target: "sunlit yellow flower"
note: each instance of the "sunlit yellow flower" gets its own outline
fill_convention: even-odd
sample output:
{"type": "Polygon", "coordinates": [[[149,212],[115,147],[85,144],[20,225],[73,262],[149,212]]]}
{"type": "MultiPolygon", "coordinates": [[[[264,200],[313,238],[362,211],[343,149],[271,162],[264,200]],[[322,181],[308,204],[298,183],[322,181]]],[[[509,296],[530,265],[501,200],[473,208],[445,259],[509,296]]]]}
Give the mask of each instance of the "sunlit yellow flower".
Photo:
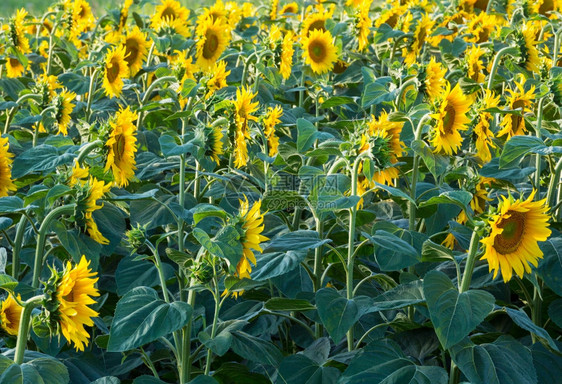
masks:
{"type": "Polygon", "coordinates": [[[489,15],[485,12],[481,12],[469,22],[467,26],[468,30],[472,36],[466,39],[467,42],[478,43],[482,43],[488,41],[491,34],[497,27],[501,25],[499,18],[493,15],[489,15]]]}
{"type": "Polygon", "coordinates": [[[113,176],[116,184],[120,187],[126,187],[134,175],[136,167],[135,154],[137,152],[136,141],[136,133],[137,129],[134,123],[137,118],[137,114],[128,108],[119,110],[110,122],[111,132],[109,138],[106,142],[105,146],[109,148],[105,167],[104,171],[112,170],[113,176]]]}
{"type": "Polygon", "coordinates": [[[283,16],[289,16],[293,14],[298,14],[298,4],[295,2],[291,2],[293,3],[286,4],[281,10],[279,14],[283,16]]]}
{"type": "Polygon", "coordinates": [[[271,9],[269,14],[271,20],[275,20],[277,19],[279,0],[272,0],[271,3],[271,9]]]}
{"type": "Polygon", "coordinates": [[[234,145],[234,163],[235,167],[240,168],[246,165],[249,159],[246,138],[246,134],[241,128],[236,128],[235,132],[234,145]]]}
{"type": "Polygon", "coordinates": [[[461,146],[463,139],[459,131],[466,130],[470,120],[467,116],[468,111],[470,110],[471,100],[463,94],[458,83],[451,91],[450,84],[447,84],[445,95],[437,113],[430,115],[436,120],[436,124],[432,132],[431,139],[432,144],[435,148],[435,152],[443,152],[449,155],[455,154],[461,146]]]}
{"type": "Polygon", "coordinates": [[[56,90],[63,86],[58,82],[58,78],[56,76],[52,75],[41,74],[36,80],[35,84],[36,92],[42,96],[42,100],[41,105],[47,105],[56,95],[56,90]]]}
{"type": "MultiPolygon", "coordinates": [[[[0,325],[3,331],[10,335],[15,336],[18,334],[19,327],[21,315],[23,308],[22,306],[18,304],[10,293],[6,298],[6,299],[2,301],[0,311],[0,325]]],[[[21,301],[21,297],[18,293],[17,299],[21,301]]]]}
{"type": "Polygon", "coordinates": [[[388,24],[392,28],[396,27],[399,20],[406,12],[407,7],[403,6],[394,6],[382,12],[379,17],[376,18],[374,22],[374,26],[378,28],[383,24],[388,24]]]}
{"type": "Polygon", "coordinates": [[[89,175],[89,167],[87,166],[81,167],[81,165],[76,161],[75,160],[70,176],[68,183],[69,186],[72,187],[79,183],[82,185],[86,183],[86,179],[88,179],[89,175]]]}
{"type": "MultiPolygon", "coordinates": [[[[188,79],[195,80],[195,74],[198,70],[193,62],[188,50],[182,51],[175,51],[173,56],[169,58],[170,65],[172,69],[174,74],[179,81],[179,85],[178,89],[180,93],[183,88],[185,83],[188,79]]],[[[182,109],[184,108],[188,100],[180,94],[178,94],[179,102],[182,109]]]]}
{"type": "Polygon", "coordinates": [[[492,158],[490,147],[491,149],[496,147],[493,142],[494,136],[493,132],[490,129],[490,125],[493,119],[493,115],[485,110],[491,108],[497,107],[499,104],[500,98],[499,94],[496,98],[492,90],[486,90],[485,94],[482,101],[482,106],[478,117],[478,121],[473,130],[475,138],[476,156],[478,157],[485,163],[489,162],[492,158]]]}
{"type": "Polygon", "coordinates": [[[202,69],[207,70],[211,68],[228,46],[230,39],[230,32],[221,19],[214,20],[211,18],[207,18],[198,25],[197,30],[198,39],[197,44],[197,65],[202,69]]]}
{"type": "Polygon", "coordinates": [[[68,342],[74,344],[76,351],[84,351],[84,346],[88,346],[89,333],[85,330],[84,326],[94,326],[92,318],[97,317],[98,313],[89,307],[97,302],[93,297],[99,296],[99,292],[94,284],[98,281],[97,272],[93,272],[89,267],[90,261],[86,260],[85,256],[82,256],[80,262],[73,267],[69,261],[66,263],[61,279],[57,286],[56,295],[56,299],[60,304],[57,310],[58,320],[61,332],[68,342]]]}
{"type": "Polygon", "coordinates": [[[122,31],[124,28],[126,24],[130,8],[133,3],[133,0],[124,0],[123,4],[120,10],[120,14],[119,21],[117,29],[118,31],[122,31]]]}
{"type": "MultiPolygon", "coordinates": [[[[390,121],[387,112],[383,110],[377,120],[372,114],[371,120],[368,124],[368,129],[369,135],[383,138],[388,140],[389,154],[389,160],[391,164],[395,164],[398,162],[398,158],[403,155],[405,146],[400,138],[404,123],[402,122],[390,121]]],[[[373,176],[373,181],[383,184],[390,185],[394,185],[396,179],[399,175],[398,167],[391,166],[384,169],[376,171],[373,176]]]]}
{"type": "Polygon", "coordinates": [[[162,0],[160,4],[156,7],[155,12],[151,18],[151,25],[154,30],[158,31],[167,27],[172,27],[175,31],[177,33],[185,37],[189,37],[189,29],[187,23],[189,16],[189,10],[181,5],[180,1],[172,0],[162,0]]]}
{"type": "Polygon", "coordinates": [[[6,72],[8,77],[13,78],[19,77],[23,75],[26,69],[22,63],[20,62],[18,58],[12,57],[11,56],[6,58],[6,72]]]}
{"type": "Polygon", "coordinates": [[[434,100],[438,98],[442,95],[446,85],[445,75],[447,71],[440,62],[437,62],[433,56],[425,67],[425,76],[422,88],[423,92],[427,95],[430,100],[434,100]]]}
{"type": "Polygon", "coordinates": [[[126,50],[125,46],[119,46],[108,52],[105,57],[105,63],[103,85],[106,95],[111,98],[120,96],[124,84],[123,79],[126,78],[129,72],[128,64],[125,60],[126,50]]]}
{"type": "Polygon", "coordinates": [[[76,94],[65,89],[53,99],[53,103],[55,107],[55,117],[56,125],[58,130],[57,134],[61,133],[66,136],[68,133],[68,126],[71,120],[71,114],[74,108],[75,104],[72,103],[76,96],[76,94]]]}
{"type": "Polygon", "coordinates": [[[280,67],[279,71],[282,76],[285,80],[289,78],[291,74],[292,70],[292,66],[294,51],[294,36],[292,32],[288,31],[285,35],[282,42],[281,47],[281,56],[280,67]]]}
{"type": "Polygon", "coordinates": [[[537,13],[550,18],[555,18],[556,16],[550,12],[557,11],[559,13],[562,5],[556,0],[538,0],[532,2],[526,3],[530,6],[532,13],[537,13]]]}
{"type": "Polygon", "coordinates": [[[532,22],[528,22],[523,25],[520,33],[520,37],[518,41],[521,54],[521,59],[519,63],[526,68],[529,72],[538,72],[540,64],[539,54],[538,50],[536,46],[538,43],[536,40],[537,32],[538,32],[536,28],[532,22]]]}
{"type": "Polygon", "coordinates": [[[421,52],[423,46],[426,41],[427,37],[431,34],[435,21],[427,14],[423,14],[421,20],[417,24],[413,36],[413,43],[409,47],[404,49],[404,62],[408,65],[415,63],[417,57],[421,52]]]}
{"type": "Polygon", "coordinates": [[[221,162],[219,156],[224,153],[222,140],[223,138],[223,134],[220,127],[212,127],[207,133],[205,147],[206,150],[205,155],[210,157],[217,165],[221,162]]]}
{"type": "Polygon", "coordinates": [[[280,118],[283,114],[283,110],[281,106],[277,105],[275,108],[269,107],[266,116],[263,121],[264,125],[264,134],[267,138],[269,151],[269,156],[271,157],[275,156],[278,152],[279,139],[275,133],[275,126],[281,122],[280,118]]]}
{"type": "Polygon", "coordinates": [[[125,56],[124,58],[128,65],[130,76],[134,76],[142,67],[143,63],[147,56],[149,48],[149,44],[145,34],[136,25],[131,31],[127,33],[124,44],[125,48],[125,56]]]}
{"type": "Polygon", "coordinates": [[[525,127],[525,121],[522,115],[532,112],[533,101],[535,97],[535,85],[531,86],[529,90],[525,93],[523,82],[524,81],[521,77],[520,81],[513,81],[517,89],[515,91],[510,89],[506,90],[511,94],[506,98],[507,106],[512,110],[520,109],[521,116],[514,114],[505,114],[500,124],[502,127],[498,133],[498,136],[502,136],[506,135],[508,140],[513,136],[526,134],[527,130],[525,127]]]}
{"type": "Polygon", "coordinates": [[[322,31],[326,31],[325,25],[326,21],[330,18],[330,13],[313,13],[305,18],[302,24],[301,35],[304,37],[308,36],[310,32],[317,29],[322,31]]]}
{"type": "Polygon", "coordinates": [[[361,52],[367,47],[368,43],[368,38],[371,31],[370,29],[373,23],[369,16],[369,13],[371,1],[367,0],[363,0],[359,7],[359,12],[357,18],[357,22],[356,26],[358,33],[358,47],[361,52]]]}
{"type": "Polygon", "coordinates": [[[257,96],[257,91],[256,93],[252,93],[249,86],[245,88],[243,87],[237,89],[236,94],[236,99],[233,103],[235,107],[236,115],[235,119],[237,127],[243,132],[245,136],[249,138],[249,133],[247,128],[248,120],[257,121],[257,117],[252,115],[253,113],[257,111],[259,104],[257,101],[253,103],[253,99],[257,96]]]}
{"type": "Polygon", "coordinates": [[[503,280],[507,283],[512,277],[514,271],[522,279],[525,272],[531,273],[530,263],[537,268],[539,258],[543,258],[543,253],[538,245],[538,241],[546,241],[551,233],[548,222],[549,218],[547,213],[549,209],[545,199],[533,202],[536,191],[534,190],[526,200],[501,197],[503,198],[498,207],[498,213],[492,216],[488,222],[490,226],[489,236],[481,240],[485,247],[485,253],[481,258],[488,261],[490,273],[493,269],[495,278],[500,270],[503,280]]]}
{"type": "Polygon", "coordinates": [[[220,20],[221,23],[228,24],[227,10],[224,3],[220,0],[216,0],[216,1],[212,6],[208,8],[204,8],[200,15],[198,17],[198,23],[202,22],[209,18],[216,20],[220,20]]]}
{"type": "Polygon", "coordinates": [[[9,36],[11,45],[21,53],[24,54],[32,52],[29,45],[29,40],[25,34],[26,29],[24,25],[24,21],[28,14],[23,7],[16,12],[16,16],[10,21],[9,28],[9,36]]]}
{"type": "Polygon", "coordinates": [[[330,32],[316,29],[309,33],[307,37],[302,38],[303,55],[306,64],[309,64],[314,73],[318,74],[322,74],[329,71],[334,67],[334,64],[338,59],[337,47],[333,44],[333,39],[330,32]]]}
{"type": "Polygon", "coordinates": [[[241,242],[243,247],[243,254],[237,266],[237,274],[239,278],[250,278],[251,268],[251,264],[256,265],[257,263],[254,253],[254,251],[262,252],[262,248],[260,247],[260,243],[269,239],[261,234],[264,229],[263,218],[264,220],[264,215],[260,212],[261,208],[261,200],[259,200],[253,204],[251,208],[249,207],[249,203],[246,197],[244,201],[239,200],[240,204],[239,217],[241,221],[244,233],[241,238],[241,242]]]}
{"type": "Polygon", "coordinates": [[[11,172],[13,159],[13,154],[9,152],[9,143],[7,137],[0,137],[0,197],[8,196],[8,192],[17,190],[17,189],[12,180],[11,172]]]}
{"type": "Polygon", "coordinates": [[[103,204],[98,206],[97,201],[103,197],[105,193],[107,193],[111,187],[111,183],[105,183],[104,181],[100,181],[95,178],[90,176],[88,183],[88,193],[85,206],[84,218],[86,222],[86,229],[90,237],[97,242],[101,244],[108,244],[109,240],[104,237],[100,232],[97,225],[92,216],[93,212],[102,208],[103,204]]]}
{"type": "Polygon", "coordinates": [[[226,78],[230,75],[231,71],[230,70],[226,71],[226,62],[222,60],[216,63],[213,67],[211,72],[212,76],[207,83],[207,88],[208,90],[206,96],[207,98],[211,96],[215,91],[227,86],[227,82],[226,78]]]}

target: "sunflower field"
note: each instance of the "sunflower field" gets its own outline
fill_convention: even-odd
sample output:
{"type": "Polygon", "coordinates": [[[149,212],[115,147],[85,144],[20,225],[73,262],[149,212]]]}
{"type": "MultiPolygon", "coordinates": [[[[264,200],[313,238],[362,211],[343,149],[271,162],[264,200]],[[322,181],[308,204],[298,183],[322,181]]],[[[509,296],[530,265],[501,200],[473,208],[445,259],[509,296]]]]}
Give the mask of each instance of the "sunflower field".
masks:
{"type": "Polygon", "coordinates": [[[171,0],[125,0],[98,14],[86,0],[61,0],[39,15],[22,9],[1,16],[0,83],[0,384],[234,384],[238,383],[311,384],[562,384],[562,52],[562,2],[558,0],[459,0],[217,1],[208,7],[171,0]]]}

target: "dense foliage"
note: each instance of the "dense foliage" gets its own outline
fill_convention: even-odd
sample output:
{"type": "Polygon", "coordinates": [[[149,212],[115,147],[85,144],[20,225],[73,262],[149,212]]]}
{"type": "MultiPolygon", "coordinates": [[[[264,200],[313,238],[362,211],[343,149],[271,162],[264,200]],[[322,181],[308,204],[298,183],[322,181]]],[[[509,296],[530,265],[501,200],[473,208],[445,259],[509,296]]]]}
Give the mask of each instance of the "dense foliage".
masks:
{"type": "Polygon", "coordinates": [[[301,383],[554,384],[562,378],[562,262],[561,205],[562,137],[560,133],[562,90],[560,2],[552,0],[389,0],[385,4],[364,0],[333,2],[254,3],[216,2],[212,7],[190,10],[176,0],[126,2],[96,18],[86,0],[64,0],[35,18],[22,9],[2,21],[0,57],[0,244],[1,332],[0,383],[134,383],[301,383]]]}

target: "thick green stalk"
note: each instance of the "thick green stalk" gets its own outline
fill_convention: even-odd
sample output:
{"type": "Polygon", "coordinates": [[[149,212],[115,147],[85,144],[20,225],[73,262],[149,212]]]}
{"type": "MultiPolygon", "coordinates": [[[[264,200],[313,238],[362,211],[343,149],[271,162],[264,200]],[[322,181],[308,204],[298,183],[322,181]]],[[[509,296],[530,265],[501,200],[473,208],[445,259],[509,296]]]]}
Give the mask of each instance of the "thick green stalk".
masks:
{"type": "Polygon", "coordinates": [[[45,218],[40,226],[37,241],[34,264],[33,272],[32,287],[36,289],[39,285],[39,280],[41,272],[41,268],[43,263],[43,254],[46,242],[47,233],[53,221],[62,215],[74,213],[76,206],[74,202],[73,204],[69,204],[58,207],[51,211],[45,218]]]}
{"type": "Polygon", "coordinates": [[[44,300],[44,295],[38,295],[26,301],[23,309],[21,313],[20,322],[19,326],[15,352],[14,361],[17,364],[22,364],[23,362],[31,321],[31,316],[32,310],[44,300]]]}
{"type": "Polygon", "coordinates": [[[546,202],[551,208],[554,204],[553,200],[554,196],[554,192],[558,189],[560,182],[560,177],[562,170],[562,156],[556,164],[555,168],[550,180],[546,198],[546,202]]]}
{"type": "MultiPolygon", "coordinates": [[[[314,285],[314,290],[315,292],[322,288],[322,273],[323,275],[322,266],[322,246],[320,246],[315,249],[314,263],[313,272],[315,278],[314,285]]],[[[323,221],[318,218],[315,218],[316,225],[316,229],[321,240],[323,237],[323,231],[324,225],[323,221]]],[[[323,326],[319,323],[315,323],[315,336],[318,340],[318,338],[322,337],[323,331],[323,326]]]]}
{"type": "Polygon", "coordinates": [[[400,108],[400,103],[402,99],[404,94],[409,86],[412,85],[416,85],[418,80],[414,77],[404,82],[400,88],[400,90],[398,96],[396,100],[396,108],[399,112],[400,108]]]}
{"type": "Polygon", "coordinates": [[[462,282],[459,289],[460,293],[466,292],[469,289],[476,259],[477,252],[479,247],[479,243],[480,237],[478,232],[480,228],[476,227],[473,231],[471,239],[465,268],[462,279],[462,282]]]}
{"type": "Polygon", "coordinates": [[[86,119],[88,123],[90,121],[91,109],[92,102],[93,98],[93,94],[95,93],[95,89],[97,77],[99,73],[99,68],[96,68],[92,74],[90,80],[90,82],[88,92],[87,104],[86,113],[86,119]]]}
{"type": "MultiPolygon", "coordinates": [[[[413,160],[412,179],[410,187],[410,196],[412,201],[409,201],[409,230],[415,230],[416,210],[416,190],[419,168],[419,157],[414,150],[413,156],[413,160]]],[[[414,140],[419,140],[422,134],[424,123],[430,118],[430,114],[425,114],[420,120],[416,129],[414,133],[414,140]]]]}
{"type": "MultiPolygon", "coordinates": [[[[214,314],[211,332],[211,340],[215,338],[218,320],[219,313],[221,308],[221,301],[220,294],[218,286],[219,281],[216,272],[215,266],[213,266],[214,280],[213,278],[214,287],[214,291],[213,295],[215,302],[214,314]]],[[[212,355],[212,351],[209,347],[207,350],[207,355],[205,369],[204,374],[209,375],[211,364],[212,355]]]]}
{"type": "Polygon", "coordinates": [[[14,245],[12,255],[12,276],[17,280],[19,275],[20,259],[20,255],[23,244],[23,237],[25,230],[27,220],[24,215],[22,215],[18,224],[16,228],[16,235],[14,241],[14,245]]]}
{"type": "Polygon", "coordinates": [[[53,51],[53,47],[54,43],[53,42],[55,33],[58,26],[58,22],[55,22],[49,36],[49,41],[48,58],[47,63],[46,74],[49,75],[51,70],[53,51]]]}
{"type": "MultiPolygon", "coordinates": [[[[144,107],[149,100],[150,96],[156,87],[160,84],[164,82],[172,82],[177,80],[175,76],[163,76],[153,81],[146,91],[141,101],[140,108],[144,107]]],[[[138,115],[137,122],[137,129],[140,129],[144,116],[143,111],[140,111],[138,115]]]]}
{"type": "Polygon", "coordinates": [[[95,141],[88,143],[81,148],[80,147],[79,153],[77,157],[77,162],[80,166],[81,165],[88,154],[93,150],[98,147],[102,144],[102,140],[95,140],[95,141]]]}
{"type": "Polygon", "coordinates": [[[511,47],[508,46],[501,49],[496,55],[493,62],[488,81],[487,85],[487,89],[491,90],[493,85],[493,80],[495,76],[497,70],[502,57],[506,54],[517,54],[517,48],[511,47]]]}

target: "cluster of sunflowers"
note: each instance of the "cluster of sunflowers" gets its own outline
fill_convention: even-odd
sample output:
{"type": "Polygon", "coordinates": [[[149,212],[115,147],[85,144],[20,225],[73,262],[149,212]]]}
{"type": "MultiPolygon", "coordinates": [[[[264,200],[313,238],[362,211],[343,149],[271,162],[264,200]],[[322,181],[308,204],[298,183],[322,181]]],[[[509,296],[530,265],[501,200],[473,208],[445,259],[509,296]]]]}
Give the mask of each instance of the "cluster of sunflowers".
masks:
{"type": "Polygon", "coordinates": [[[198,375],[213,376],[208,383],[250,382],[307,383],[312,376],[323,382],[404,382],[543,383],[562,374],[558,336],[562,326],[562,268],[559,255],[561,205],[562,5],[558,0],[388,0],[384,3],[371,0],[242,3],[218,0],[209,7],[190,10],[178,0],[127,1],[97,17],[86,0],[61,0],[37,18],[23,9],[2,20],[0,58],[0,217],[0,288],[7,292],[0,309],[0,327],[6,337],[1,347],[0,384],[20,376],[49,383],[131,382],[141,384],[145,373],[159,382],[187,383],[198,375]],[[512,351],[522,371],[514,378],[502,367],[514,360],[502,350],[512,351]],[[104,363],[94,373],[81,353],[86,349],[104,363]],[[114,352],[127,352],[128,366],[114,363],[114,352]],[[419,350],[405,341],[420,339],[419,350]]]}

